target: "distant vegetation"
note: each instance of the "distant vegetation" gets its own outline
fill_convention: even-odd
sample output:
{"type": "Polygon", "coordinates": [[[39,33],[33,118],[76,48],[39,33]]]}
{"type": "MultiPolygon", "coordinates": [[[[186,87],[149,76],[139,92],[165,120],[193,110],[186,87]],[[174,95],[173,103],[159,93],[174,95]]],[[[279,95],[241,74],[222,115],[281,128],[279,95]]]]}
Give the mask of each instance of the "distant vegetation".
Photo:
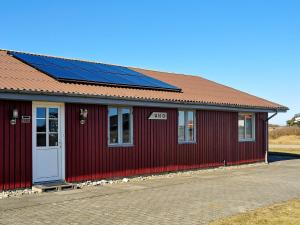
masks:
{"type": "Polygon", "coordinates": [[[269,128],[273,128],[280,127],[280,125],[274,124],[269,124],[269,126],[268,124],[269,128]]]}
{"type": "Polygon", "coordinates": [[[289,127],[278,127],[274,129],[270,129],[269,134],[270,139],[276,139],[283,136],[289,136],[291,135],[296,136],[300,136],[300,127],[298,126],[293,126],[289,127]]]}
{"type": "Polygon", "coordinates": [[[295,114],[294,117],[286,122],[288,126],[300,126],[300,112],[299,114],[295,114]]]}
{"type": "MultiPolygon", "coordinates": [[[[286,145],[286,148],[293,148],[289,145],[297,145],[297,153],[299,153],[300,149],[300,114],[295,114],[295,116],[291,119],[287,121],[287,126],[281,126],[270,124],[269,127],[269,144],[274,146],[272,147],[273,151],[275,145],[286,145]]],[[[296,149],[294,149],[295,147],[296,146],[292,149],[286,149],[284,150],[285,152],[290,151],[294,153],[296,149]]],[[[284,151],[281,148],[280,151],[284,151]]]]}

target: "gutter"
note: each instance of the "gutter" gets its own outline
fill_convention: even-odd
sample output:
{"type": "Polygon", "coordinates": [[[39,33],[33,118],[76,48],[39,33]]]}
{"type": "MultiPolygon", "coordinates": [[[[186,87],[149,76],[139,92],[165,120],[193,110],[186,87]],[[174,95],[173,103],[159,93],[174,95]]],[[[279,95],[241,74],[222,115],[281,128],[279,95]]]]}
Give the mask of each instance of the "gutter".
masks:
{"type": "Polygon", "coordinates": [[[265,155],[265,163],[268,164],[269,164],[269,136],[268,121],[274,117],[278,114],[278,113],[277,109],[276,112],[266,119],[265,121],[266,125],[265,123],[266,140],[264,141],[266,141],[265,148],[266,146],[265,155]]]}

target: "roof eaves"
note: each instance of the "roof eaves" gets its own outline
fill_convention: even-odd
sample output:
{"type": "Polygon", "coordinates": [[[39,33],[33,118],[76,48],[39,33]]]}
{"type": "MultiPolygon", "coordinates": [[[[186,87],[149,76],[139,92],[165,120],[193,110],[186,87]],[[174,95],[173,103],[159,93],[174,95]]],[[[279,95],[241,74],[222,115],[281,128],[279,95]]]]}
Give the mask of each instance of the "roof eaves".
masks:
{"type": "Polygon", "coordinates": [[[230,108],[234,108],[259,110],[267,111],[272,112],[285,112],[290,109],[284,106],[274,107],[266,107],[246,105],[236,104],[223,103],[219,103],[199,101],[177,100],[170,100],[155,98],[157,99],[151,98],[132,97],[126,96],[101,95],[92,95],[82,94],[74,92],[52,92],[46,91],[28,90],[2,89],[1,92],[8,93],[14,93],[26,96],[27,95],[41,95],[46,96],[67,97],[79,97],[83,99],[90,98],[102,98],[116,100],[142,101],[147,102],[166,103],[189,105],[195,104],[201,106],[213,107],[230,108]]]}

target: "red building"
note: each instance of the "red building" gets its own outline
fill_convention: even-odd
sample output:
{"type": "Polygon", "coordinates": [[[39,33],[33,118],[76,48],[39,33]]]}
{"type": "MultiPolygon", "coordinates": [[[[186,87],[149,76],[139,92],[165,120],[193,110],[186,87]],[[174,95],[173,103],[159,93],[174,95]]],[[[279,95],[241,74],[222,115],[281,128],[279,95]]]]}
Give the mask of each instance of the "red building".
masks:
{"type": "Polygon", "coordinates": [[[288,109],[283,106],[199,77],[89,62],[1,50],[0,56],[0,189],[12,189],[32,186],[32,184],[57,180],[65,180],[71,182],[172,171],[256,162],[264,160],[267,147],[267,129],[268,113],[284,112],[288,109]]]}

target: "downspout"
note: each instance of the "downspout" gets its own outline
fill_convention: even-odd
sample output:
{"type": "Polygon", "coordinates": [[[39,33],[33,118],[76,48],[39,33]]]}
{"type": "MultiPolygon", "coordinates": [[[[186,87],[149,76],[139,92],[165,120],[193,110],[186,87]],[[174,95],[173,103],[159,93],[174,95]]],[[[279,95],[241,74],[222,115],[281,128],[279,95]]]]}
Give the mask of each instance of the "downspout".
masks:
{"type": "Polygon", "coordinates": [[[269,117],[265,120],[265,128],[266,138],[265,142],[266,140],[265,149],[266,147],[265,154],[265,163],[267,164],[269,163],[269,159],[268,155],[270,154],[268,154],[269,148],[269,137],[268,122],[271,118],[275,117],[278,113],[277,109],[276,112],[269,117]]]}

